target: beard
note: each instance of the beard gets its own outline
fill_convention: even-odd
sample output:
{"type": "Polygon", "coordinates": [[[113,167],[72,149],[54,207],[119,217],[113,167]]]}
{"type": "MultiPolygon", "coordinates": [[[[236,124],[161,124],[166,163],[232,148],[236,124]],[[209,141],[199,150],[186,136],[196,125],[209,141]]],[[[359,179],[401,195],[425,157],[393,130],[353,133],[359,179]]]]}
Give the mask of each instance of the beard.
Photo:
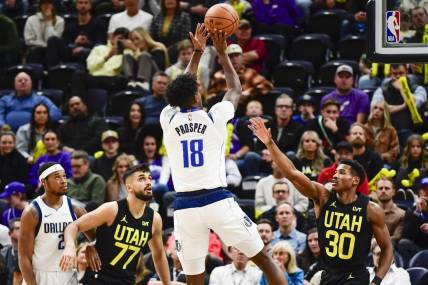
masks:
{"type": "Polygon", "coordinates": [[[151,186],[144,188],[144,191],[139,192],[135,192],[135,196],[140,200],[147,202],[151,200],[152,200],[153,196],[152,194],[146,194],[145,191],[148,190],[152,190],[152,188],[151,186]]]}
{"type": "Polygon", "coordinates": [[[363,148],[361,147],[365,146],[365,142],[362,139],[358,138],[355,138],[355,139],[351,141],[352,146],[356,148],[363,148]]]}

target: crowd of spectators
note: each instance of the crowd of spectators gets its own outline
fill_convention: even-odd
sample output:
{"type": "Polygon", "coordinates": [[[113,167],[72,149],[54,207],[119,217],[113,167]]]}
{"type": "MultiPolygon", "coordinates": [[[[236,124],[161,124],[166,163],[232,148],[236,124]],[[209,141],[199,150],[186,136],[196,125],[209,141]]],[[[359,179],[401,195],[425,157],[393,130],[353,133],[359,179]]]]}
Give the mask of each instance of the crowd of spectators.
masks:
{"type": "MultiPolygon", "coordinates": [[[[68,194],[75,203],[91,211],[104,202],[126,198],[126,189],[121,178],[126,169],[138,163],[148,163],[152,174],[154,198],[150,205],[162,215],[164,227],[164,239],[173,281],[186,282],[174,248],[172,215],[175,192],[159,123],[159,114],[167,104],[165,97],[168,84],[184,71],[191,58],[194,49],[188,35],[212,5],[223,1],[232,5],[240,17],[237,30],[228,40],[227,53],[241,81],[243,91],[235,117],[227,126],[228,134],[225,157],[228,188],[258,226],[266,251],[270,252],[292,285],[318,284],[323,266],[319,261],[320,252],[313,203],[301,194],[272,161],[269,153],[247,127],[249,118],[262,117],[279,147],[306,176],[328,187],[340,159],[346,158],[361,162],[368,176],[358,189],[359,195],[367,195],[384,209],[386,223],[395,248],[395,260],[382,284],[411,284],[406,268],[413,266],[415,255],[428,248],[428,64],[380,64],[369,61],[362,51],[351,58],[344,58],[339,49],[339,43],[355,35],[364,39],[366,31],[366,0],[74,0],[0,0],[0,242],[2,249],[0,260],[0,284],[21,284],[22,278],[17,261],[17,246],[21,214],[25,206],[44,191],[37,178],[37,170],[43,163],[53,161],[62,164],[68,179],[68,194]],[[337,37],[327,36],[330,44],[322,63],[310,61],[318,46],[310,46],[299,62],[293,61],[293,47],[303,35],[311,35],[313,18],[324,11],[341,14],[337,37]],[[284,85],[278,79],[298,74],[298,69],[282,75],[278,68],[285,61],[308,70],[309,76],[284,85]],[[416,108],[409,107],[404,98],[409,91],[416,108]],[[328,74],[323,66],[334,61],[334,71],[328,74]],[[65,83],[52,89],[51,78],[65,83]],[[102,90],[105,98],[101,100],[93,90],[102,90]],[[414,112],[418,112],[422,121],[414,121],[414,112]],[[57,75],[58,70],[67,70],[66,75],[57,75]]],[[[268,284],[259,269],[238,249],[225,246],[212,231],[207,259],[207,284],[268,284]]],[[[198,68],[197,77],[204,108],[208,109],[222,99],[227,88],[224,72],[219,68],[214,47],[208,45],[198,68]]],[[[387,1],[391,9],[400,10],[402,22],[401,42],[420,43],[428,38],[428,1],[387,1]]],[[[137,284],[158,284],[148,252],[142,259],[137,284]]],[[[370,274],[375,275],[381,248],[373,241],[368,262],[370,274]]],[[[87,244],[82,241],[78,248],[78,271],[80,278],[87,266],[84,253],[87,244]]],[[[427,284],[428,272],[418,284],[427,284]]],[[[428,255],[425,250],[425,265],[428,270],[428,255]]]]}

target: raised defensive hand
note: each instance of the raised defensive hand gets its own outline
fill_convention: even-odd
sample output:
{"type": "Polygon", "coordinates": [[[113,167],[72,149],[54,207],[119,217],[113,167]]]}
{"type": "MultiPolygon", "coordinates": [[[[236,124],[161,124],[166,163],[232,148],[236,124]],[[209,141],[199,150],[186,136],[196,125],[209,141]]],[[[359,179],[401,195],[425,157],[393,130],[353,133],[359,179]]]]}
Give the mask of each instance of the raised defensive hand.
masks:
{"type": "Polygon", "coordinates": [[[194,34],[191,32],[189,32],[189,35],[195,50],[200,50],[203,54],[206,44],[207,39],[208,41],[209,35],[209,34],[204,24],[205,23],[198,23],[194,34]]]}
{"type": "Polygon", "coordinates": [[[76,250],[74,246],[66,247],[68,246],[66,246],[61,257],[60,264],[59,264],[61,271],[68,271],[73,268],[77,267],[77,265],[76,250]]]}
{"type": "Polygon", "coordinates": [[[97,251],[95,247],[96,246],[92,246],[88,245],[86,248],[85,252],[85,256],[89,266],[90,267],[92,271],[97,272],[101,270],[101,262],[97,251]]]}
{"type": "Polygon", "coordinates": [[[262,118],[258,117],[256,118],[251,118],[250,121],[250,125],[248,125],[248,126],[253,133],[257,136],[259,140],[263,142],[265,145],[271,141],[272,137],[270,127],[268,130],[266,127],[262,118]]]}
{"type": "Polygon", "coordinates": [[[225,32],[221,30],[214,29],[214,31],[210,32],[210,35],[214,45],[216,49],[219,54],[225,54],[226,52],[227,47],[226,36],[225,32]]]}

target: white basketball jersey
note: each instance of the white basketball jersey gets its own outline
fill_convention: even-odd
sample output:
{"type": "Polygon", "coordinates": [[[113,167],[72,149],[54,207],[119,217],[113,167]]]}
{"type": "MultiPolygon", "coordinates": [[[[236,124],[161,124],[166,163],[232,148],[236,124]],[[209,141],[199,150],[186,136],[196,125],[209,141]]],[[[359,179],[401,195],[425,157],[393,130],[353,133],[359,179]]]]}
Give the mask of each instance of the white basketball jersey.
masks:
{"type": "Polygon", "coordinates": [[[227,135],[226,123],[233,118],[235,110],[232,103],[228,101],[223,101],[214,105],[208,113],[200,109],[195,108],[182,111],[177,108],[173,108],[169,105],[163,109],[160,116],[160,120],[163,131],[164,142],[171,167],[171,171],[175,190],[178,192],[194,191],[204,189],[210,189],[227,186],[225,168],[225,146],[227,135]]]}
{"type": "Polygon", "coordinates": [[[34,206],[38,211],[39,219],[39,226],[38,231],[36,228],[36,234],[32,259],[33,269],[41,271],[60,271],[59,262],[64,249],[64,231],[67,225],[74,221],[76,217],[70,200],[65,194],[62,198],[62,206],[58,209],[51,208],[44,203],[40,196],[38,197],[32,202],[34,206]]]}

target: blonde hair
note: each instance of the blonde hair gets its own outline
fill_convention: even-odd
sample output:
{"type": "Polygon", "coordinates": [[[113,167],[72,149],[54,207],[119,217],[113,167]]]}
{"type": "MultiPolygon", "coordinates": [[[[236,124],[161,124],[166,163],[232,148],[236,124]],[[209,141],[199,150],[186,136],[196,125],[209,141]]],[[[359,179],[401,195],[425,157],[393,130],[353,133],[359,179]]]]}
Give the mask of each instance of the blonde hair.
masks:
{"type": "Polygon", "coordinates": [[[382,129],[387,128],[393,127],[391,121],[389,106],[387,102],[385,101],[379,101],[372,105],[368,119],[368,125],[373,125],[373,110],[376,103],[382,102],[383,104],[384,111],[383,116],[383,122],[382,129]]]}
{"type": "Polygon", "coordinates": [[[116,158],[112,167],[113,174],[111,178],[112,181],[115,182],[119,182],[121,178],[118,176],[117,171],[118,166],[121,161],[126,161],[128,164],[128,168],[134,165],[137,161],[134,155],[122,154],[116,158]]]}
{"type": "Polygon", "coordinates": [[[150,52],[154,51],[155,50],[161,50],[164,52],[165,58],[165,66],[168,67],[169,65],[169,58],[167,49],[163,43],[155,41],[147,31],[142,27],[138,27],[131,31],[131,33],[136,33],[141,36],[141,37],[145,42],[148,48],[146,49],[150,52]]]}
{"type": "Polygon", "coordinates": [[[317,171],[318,175],[324,167],[324,161],[327,157],[324,153],[322,149],[322,142],[318,135],[315,131],[309,130],[303,133],[300,139],[298,150],[296,156],[297,158],[302,159],[304,158],[304,154],[303,143],[306,136],[311,135],[313,136],[315,141],[316,141],[317,147],[315,159],[312,165],[312,168],[317,171]]]}
{"type": "Polygon", "coordinates": [[[298,270],[296,259],[296,255],[295,251],[288,241],[282,241],[277,243],[272,247],[272,255],[273,255],[278,252],[283,252],[287,253],[289,257],[288,261],[285,265],[284,263],[284,268],[286,269],[287,273],[296,273],[298,270]]]}

